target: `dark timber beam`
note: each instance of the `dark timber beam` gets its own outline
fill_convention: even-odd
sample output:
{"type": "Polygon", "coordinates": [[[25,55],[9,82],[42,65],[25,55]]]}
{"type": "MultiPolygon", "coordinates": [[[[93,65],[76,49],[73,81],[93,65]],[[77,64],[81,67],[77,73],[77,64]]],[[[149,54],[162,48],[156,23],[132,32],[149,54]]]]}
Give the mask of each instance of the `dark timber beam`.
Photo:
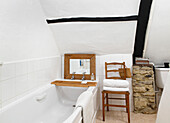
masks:
{"type": "Polygon", "coordinates": [[[141,0],[140,5],[138,16],[138,20],[136,33],[135,42],[134,51],[133,58],[134,64],[135,62],[135,57],[143,57],[143,52],[145,43],[146,29],[147,31],[148,22],[150,14],[151,4],[152,6],[152,0],[141,0]]]}
{"type": "Polygon", "coordinates": [[[121,17],[79,17],[67,18],[51,19],[53,20],[48,19],[46,20],[48,24],[62,23],[69,22],[108,22],[125,21],[137,21],[137,25],[135,41],[133,57],[134,64],[135,62],[135,57],[141,57],[143,56],[143,52],[145,43],[145,39],[147,27],[150,14],[151,4],[152,6],[152,0],[141,0],[139,10],[138,15],[127,16],[121,17]]]}
{"type": "Polygon", "coordinates": [[[137,15],[131,15],[133,16],[118,17],[81,17],[67,18],[54,19],[50,20],[48,19],[46,20],[48,24],[58,23],[71,22],[108,22],[123,21],[137,21],[138,17],[137,15]]]}

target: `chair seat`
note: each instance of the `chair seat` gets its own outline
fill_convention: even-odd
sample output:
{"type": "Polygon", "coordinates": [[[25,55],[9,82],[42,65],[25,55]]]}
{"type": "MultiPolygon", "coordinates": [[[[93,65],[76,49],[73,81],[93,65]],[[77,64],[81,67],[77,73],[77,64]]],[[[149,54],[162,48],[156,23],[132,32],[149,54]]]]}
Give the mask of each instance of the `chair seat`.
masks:
{"type": "Polygon", "coordinates": [[[129,88],[119,88],[107,87],[106,88],[104,85],[103,90],[110,91],[129,91],[129,88]]]}
{"type": "Polygon", "coordinates": [[[128,88],[129,86],[129,82],[126,80],[122,80],[108,79],[104,79],[103,82],[103,86],[107,87],[120,88],[128,88]]]}

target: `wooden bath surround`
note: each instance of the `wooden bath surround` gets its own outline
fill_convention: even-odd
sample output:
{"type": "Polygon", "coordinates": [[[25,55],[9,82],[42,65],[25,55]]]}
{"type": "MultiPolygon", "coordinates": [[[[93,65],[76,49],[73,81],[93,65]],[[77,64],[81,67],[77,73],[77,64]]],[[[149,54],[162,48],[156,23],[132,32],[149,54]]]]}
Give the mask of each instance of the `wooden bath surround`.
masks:
{"type": "Polygon", "coordinates": [[[89,80],[88,82],[86,79],[87,83],[85,84],[80,83],[83,81],[79,80],[81,81],[75,80],[77,81],[69,80],[71,81],[67,80],[68,81],[61,80],[57,80],[53,82],[50,84],[55,84],[57,86],[65,86],[78,87],[85,87],[96,86],[97,84],[97,82],[89,80]]]}

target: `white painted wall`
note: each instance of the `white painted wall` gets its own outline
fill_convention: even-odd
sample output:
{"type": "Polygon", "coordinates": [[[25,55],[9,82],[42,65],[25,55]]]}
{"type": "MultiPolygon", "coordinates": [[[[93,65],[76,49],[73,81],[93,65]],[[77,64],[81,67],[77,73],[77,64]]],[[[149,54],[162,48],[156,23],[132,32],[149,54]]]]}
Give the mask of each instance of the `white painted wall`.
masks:
{"type": "Polygon", "coordinates": [[[35,58],[39,58],[53,56],[59,55],[59,52],[55,41],[53,37],[53,35],[50,31],[49,27],[47,25],[44,14],[38,1],[30,0],[4,0],[6,1],[1,1],[0,8],[0,61],[6,62],[7,61],[13,61],[26,59],[35,58]]]}
{"type": "Polygon", "coordinates": [[[170,47],[170,18],[169,14],[170,10],[170,1],[168,0],[153,0],[152,10],[149,25],[149,27],[147,31],[146,43],[145,52],[145,57],[147,57],[156,64],[162,64],[167,61],[170,62],[170,56],[169,54],[170,50],[169,45],[170,47]]]}
{"type": "MultiPolygon", "coordinates": [[[[97,55],[96,58],[96,77],[99,82],[100,86],[100,95],[101,97],[101,93],[103,84],[103,80],[105,77],[105,62],[124,62],[122,61],[126,62],[126,66],[132,70],[132,62],[133,62],[132,58],[132,54],[112,54],[108,55],[99,55],[101,56],[97,55]]],[[[132,80],[131,78],[127,78],[128,82],[129,80],[130,88],[130,100],[131,112],[133,109],[133,103],[132,84],[132,80]]],[[[64,78],[64,56],[62,56],[62,78],[64,78]]],[[[124,104],[124,101],[119,101],[115,100],[110,103],[119,104],[124,104]]],[[[113,108],[111,109],[121,110],[125,110],[122,108],[113,108]]],[[[102,105],[102,99],[100,96],[100,108],[102,105]]],[[[117,97],[118,97],[120,96],[114,95],[117,97]]]]}
{"type": "Polygon", "coordinates": [[[70,17],[95,16],[122,16],[133,15],[137,15],[138,13],[138,11],[140,0],[100,0],[49,0],[42,0],[40,1],[45,12],[47,18],[53,18],[70,17]]]}
{"type": "Polygon", "coordinates": [[[170,121],[169,113],[170,111],[170,104],[169,106],[170,99],[170,95],[169,97],[170,93],[170,88],[169,90],[170,84],[170,71],[167,78],[167,81],[164,88],[160,102],[158,110],[157,118],[156,123],[169,123],[170,121]]]}
{"type": "Polygon", "coordinates": [[[62,55],[65,53],[93,53],[98,55],[115,54],[132,54],[133,52],[135,38],[136,26],[136,21],[132,21],[130,22],[119,22],[99,23],[83,23],[66,23],[54,24],[50,25],[55,37],[61,53],[62,55]]]}
{"type": "Polygon", "coordinates": [[[45,21],[45,17],[41,8],[39,1],[29,0],[7,0],[1,1],[0,8],[0,62],[3,62],[3,65],[0,65],[0,110],[7,105],[18,99],[22,97],[26,94],[40,87],[45,84],[50,83],[54,79],[61,77],[61,59],[56,43],[50,30],[45,21]]]}

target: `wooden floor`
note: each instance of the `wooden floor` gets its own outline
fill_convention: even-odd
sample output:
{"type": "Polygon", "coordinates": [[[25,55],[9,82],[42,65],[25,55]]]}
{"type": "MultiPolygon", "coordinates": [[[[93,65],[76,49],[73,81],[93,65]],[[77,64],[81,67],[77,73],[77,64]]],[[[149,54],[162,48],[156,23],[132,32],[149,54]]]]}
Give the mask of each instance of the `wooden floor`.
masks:
{"type": "MultiPolygon", "coordinates": [[[[111,111],[107,112],[106,110],[105,114],[106,112],[105,122],[102,121],[102,111],[98,111],[97,116],[96,123],[127,123],[127,114],[126,112],[118,111],[111,111]]],[[[156,121],[156,114],[150,114],[152,115],[148,114],[136,114],[132,112],[131,113],[131,123],[155,123],[156,121]]]]}

